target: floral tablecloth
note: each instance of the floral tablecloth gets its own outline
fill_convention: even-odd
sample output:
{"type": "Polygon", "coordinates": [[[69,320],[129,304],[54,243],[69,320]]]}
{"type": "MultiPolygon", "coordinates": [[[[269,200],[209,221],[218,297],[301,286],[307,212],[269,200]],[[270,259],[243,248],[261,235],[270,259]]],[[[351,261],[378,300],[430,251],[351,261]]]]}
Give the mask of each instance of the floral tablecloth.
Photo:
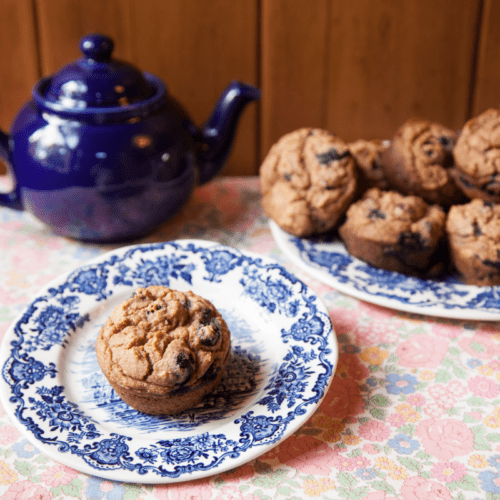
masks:
{"type": "MultiPolygon", "coordinates": [[[[488,323],[446,320],[389,310],[346,296],[311,278],[288,261],[275,244],[261,208],[258,178],[221,178],[197,189],[182,212],[151,235],[135,243],[191,238],[207,239],[272,257],[310,286],[326,304],[337,336],[340,354],[332,385],[318,410],[305,425],[275,448],[241,467],[201,480],[163,485],[148,485],[117,483],[80,473],[50,459],[20,434],[16,427],[0,408],[0,499],[55,499],[130,500],[231,499],[256,500],[316,498],[386,500],[397,498],[423,500],[446,499],[500,499],[500,336],[497,323],[488,323]]],[[[56,236],[26,213],[0,208],[0,337],[40,288],[52,279],[117,246],[85,244],[56,236]]]]}

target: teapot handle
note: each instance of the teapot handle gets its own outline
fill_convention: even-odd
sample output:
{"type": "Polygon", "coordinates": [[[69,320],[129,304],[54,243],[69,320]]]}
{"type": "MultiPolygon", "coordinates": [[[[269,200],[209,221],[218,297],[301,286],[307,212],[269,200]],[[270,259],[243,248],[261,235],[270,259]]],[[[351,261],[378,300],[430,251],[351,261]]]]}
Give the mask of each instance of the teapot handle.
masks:
{"type": "MultiPolygon", "coordinates": [[[[18,192],[15,187],[12,191],[6,193],[0,192],[0,206],[4,206],[12,209],[21,210],[23,209],[19,196],[18,192]]],[[[7,134],[0,130],[0,158],[10,165],[9,154],[9,137],[7,134]]],[[[12,168],[9,168],[9,172],[13,178],[14,183],[17,183],[13,173],[12,168]]]]}

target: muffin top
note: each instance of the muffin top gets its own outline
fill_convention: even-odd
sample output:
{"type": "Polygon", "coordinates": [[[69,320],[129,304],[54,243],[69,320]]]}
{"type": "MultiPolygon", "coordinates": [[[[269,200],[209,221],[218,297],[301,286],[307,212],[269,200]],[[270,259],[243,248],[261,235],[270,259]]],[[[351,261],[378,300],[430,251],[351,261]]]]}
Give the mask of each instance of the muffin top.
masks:
{"type": "Polygon", "coordinates": [[[389,141],[384,141],[376,139],[368,140],[360,139],[348,144],[348,146],[359,168],[360,175],[359,184],[360,191],[363,192],[372,187],[377,187],[383,190],[389,189],[389,184],[385,178],[382,166],[382,156],[389,146],[389,141]]]}
{"type": "Polygon", "coordinates": [[[262,194],[262,205],[267,215],[286,231],[297,236],[306,236],[327,231],[335,227],[355,196],[357,185],[357,170],[356,163],[347,145],[343,140],[331,133],[322,129],[302,128],[285,135],[272,146],[260,168],[260,175],[262,194]]]}
{"type": "Polygon", "coordinates": [[[435,246],[443,234],[445,220],[446,216],[442,208],[436,205],[429,205],[421,198],[417,196],[405,196],[393,191],[382,191],[377,188],[372,188],[365,193],[364,197],[350,206],[347,212],[347,220],[343,227],[352,226],[357,233],[364,238],[384,244],[393,244],[401,241],[401,235],[410,234],[415,238],[417,234],[422,248],[435,246]]]}
{"type": "Polygon", "coordinates": [[[500,245],[500,206],[484,200],[476,199],[467,204],[452,206],[449,212],[446,223],[446,230],[450,238],[460,241],[460,246],[471,246],[476,247],[476,251],[488,251],[492,260],[499,261],[500,245]]]}
{"type": "Polygon", "coordinates": [[[392,188],[404,194],[419,196],[429,203],[446,206],[459,202],[463,195],[456,185],[449,171],[453,166],[453,151],[456,141],[456,133],[436,122],[414,118],[405,122],[397,131],[391,142],[390,147],[382,154],[382,167],[385,176],[392,188]]]}
{"type": "Polygon", "coordinates": [[[228,357],[230,348],[230,333],[226,323],[212,303],[190,291],[182,292],[159,286],[138,289],[133,296],[116,307],[102,328],[96,344],[96,350],[101,367],[112,381],[124,388],[155,393],[167,393],[182,387],[189,388],[223,368],[228,357]]]}
{"type": "Polygon", "coordinates": [[[460,170],[473,177],[479,178],[487,176],[491,176],[500,173],[500,110],[490,109],[478,116],[468,121],[462,129],[453,152],[456,164],[460,170]]]}

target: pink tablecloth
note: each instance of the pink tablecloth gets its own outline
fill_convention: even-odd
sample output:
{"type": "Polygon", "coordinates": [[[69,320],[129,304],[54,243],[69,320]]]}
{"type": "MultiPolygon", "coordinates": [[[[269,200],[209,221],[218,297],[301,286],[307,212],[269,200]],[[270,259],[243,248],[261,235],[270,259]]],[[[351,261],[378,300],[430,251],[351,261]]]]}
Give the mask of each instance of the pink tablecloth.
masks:
{"type": "MultiPolygon", "coordinates": [[[[500,337],[497,324],[447,320],[392,311],[348,297],[313,279],[287,261],[275,244],[260,205],[258,178],[220,178],[196,191],[183,212],[140,243],[185,238],[201,238],[266,255],[277,260],[310,286],[321,298],[328,308],[339,343],[340,357],[332,385],[319,409],[305,425],[278,446],[257,459],[231,471],[193,482],[151,486],[110,482],[78,472],[48,458],[23,437],[2,410],[0,414],[0,499],[64,498],[120,500],[171,499],[293,499],[303,498],[387,500],[393,498],[426,500],[441,499],[500,499],[500,337]]],[[[116,247],[85,244],[55,236],[25,213],[0,208],[0,336],[43,285],[55,277],[79,266],[95,256],[116,247]]]]}

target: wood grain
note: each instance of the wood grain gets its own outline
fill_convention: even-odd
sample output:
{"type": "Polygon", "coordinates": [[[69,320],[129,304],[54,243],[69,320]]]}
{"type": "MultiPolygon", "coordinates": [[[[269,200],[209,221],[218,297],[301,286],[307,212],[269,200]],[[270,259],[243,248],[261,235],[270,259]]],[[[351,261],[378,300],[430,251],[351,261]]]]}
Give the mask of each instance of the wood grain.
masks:
{"type": "Polygon", "coordinates": [[[281,135],[301,127],[324,127],[325,123],[326,76],[328,71],[326,64],[327,49],[326,45],[328,26],[328,0],[319,0],[312,2],[305,0],[295,0],[291,2],[284,0],[263,0],[262,13],[262,65],[261,70],[262,102],[261,135],[262,153],[266,154],[270,147],[281,135]]]}
{"type": "Polygon", "coordinates": [[[335,133],[347,141],[363,138],[390,138],[405,120],[414,116],[435,120],[453,128],[460,127],[467,115],[474,56],[474,44],[480,5],[479,0],[443,0],[439,2],[428,0],[395,2],[388,0],[324,0],[312,3],[307,1],[263,0],[262,86],[266,94],[262,114],[262,154],[284,133],[303,126],[319,126],[335,133]]]}
{"type": "MultiPolygon", "coordinates": [[[[208,117],[220,93],[234,79],[257,85],[257,0],[168,0],[101,0],[97,3],[83,0],[37,0],[42,67],[45,74],[52,73],[68,62],[79,57],[78,44],[80,37],[91,32],[104,32],[115,40],[114,57],[133,63],[142,70],[156,74],[165,81],[171,94],[183,104],[196,124],[201,125],[208,117]]],[[[223,173],[230,175],[247,175],[257,173],[257,105],[253,102],[244,112],[239,125],[236,139],[231,156],[223,173]]]]}
{"type": "Polygon", "coordinates": [[[474,55],[474,45],[480,2],[476,0],[443,0],[436,2],[429,0],[394,2],[379,0],[354,0],[348,3],[337,1],[332,3],[330,18],[329,56],[328,61],[327,128],[335,130],[348,140],[366,137],[390,138],[402,123],[413,116],[436,121],[455,129],[462,126],[467,116],[474,55]]]}
{"type": "Polygon", "coordinates": [[[490,107],[500,107],[500,3],[493,0],[402,0],[314,0],[132,0],[0,0],[2,15],[0,19],[0,127],[8,128],[21,105],[29,99],[32,86],[42,74],[47,75],[79,57],[78,42],[82,35],[92,32],[104,32],[115,40],[114,56],[160,76],[167,83],[170,92],[183,104],[199,126],[207,119],[219,94],[231,80],[237,79],[261,86],[262,102],[251,104],[243,113],[232,154],[223,173],[229,175],[251,175],[257,173],[259,164],[271,146],[281,135],[301,127],[327,128],[349,142],[358,138],[389,138],[406,119],[415,116],[431,119],[453,128],[460,128],[466,120],[490,107]]]}
{"type": "Polygon", "coordinates": [[[474,89],[471,110],[471,117],[476,116],[491,107],[496,108],[500,108],[500,2],[493,0],[485,0],[484,4],[479,41],[477,63],[477,68],[474,80],[474,89]]]}
{"type": "MultiPolygon", "coordinates": [[[[38,52],[36,46],[36,37],[34,13],[31,0],[1,0],[0,5],[1,10],[0,23],[0,74],[0,127],[7,132],[13,120],[22,105],[30,99],[31,91],[33,86],[39,78],[38,52]]],[[[5,173],[5,165],[0,162],[0,173],[5,173]]]]}
{"type": "MultiPolygon", "coordinates": [[[[167,83],[171,92],[188,110],[196,123],[200,124],[208,118],[219,95],[232,80],[239,80],[257,85],[258,54],[256,49],[258,45],[257,1],[243,0],[177,0],[167,2],[156,0],[147,2],[137,1],[132,3],[136,30],[143,30],[137,33],[134,59],[141,57],[142,65],[161,76],[167,83]]],[[[239,124],[233,150],[224,174],[256,174],[258,165],[257,148],[257,115],[258,105],[252,103],[246,109],[239,124]]]]}

